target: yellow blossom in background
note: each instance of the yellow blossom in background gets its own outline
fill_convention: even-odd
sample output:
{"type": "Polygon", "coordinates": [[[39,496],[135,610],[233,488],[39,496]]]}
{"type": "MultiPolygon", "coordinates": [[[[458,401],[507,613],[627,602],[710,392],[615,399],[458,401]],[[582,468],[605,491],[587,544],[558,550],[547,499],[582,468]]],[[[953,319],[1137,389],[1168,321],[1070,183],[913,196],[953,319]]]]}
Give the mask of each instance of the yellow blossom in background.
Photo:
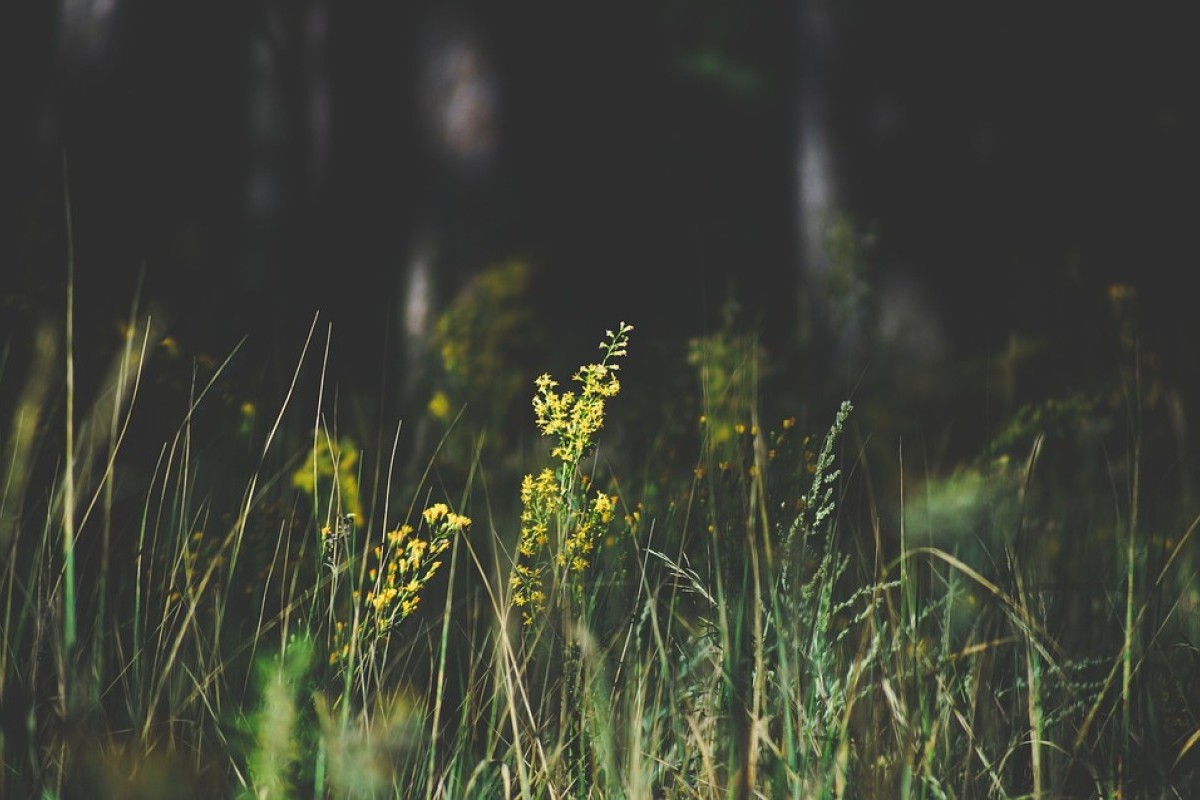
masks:
{"type": "Polygon", "coordinates": [[[238,431],[241,436],[249,436],[253,430],[255,418],[257,413],[255,403],[248,401],[244,401],[239,408],[239,418],[238,431]]]}
{"type": "Polygon", "coordinates": [[[430,332],[428,358],[431,393],[426,410],[429,419],[439,424],[445,434],[439,444],[439,457],[450,463],[464,463],[479,455],[489,456],[508,449],[506,426],[491,429],[481,442],[474,432],[496,420],[510,416],[528,378],[520,365],[540,349],[538,320],[530,295],[535,271],[531,264],[517,259],[484,267],[447,299],[430,332]]]}
{"type": "Polygon", "coordinates": [[[292,485],[309,496],[317,508],[326,508],[332,495],[340,504],[339,512],[344,515],[351,515],[364,520],[358,481],[359,449],[352,439],[344,437],[335,442],[323,435],[318,437],[305,462],[292,476],[292,485]],[[331,488],[336,488],[336,493],[330,492],[331,488]]]}
{"type": "Polygon", "coordinates": [[[751,415],[750,399],[755,396],[759,365],[765,360],[765,354],[755,338],[735,334],[731,309],[725,309],[726,319],[721,330],[706,337],[692,339],[689,343],[688,362],[696,367],[701,393],[706,403],[701,416],[705,450],[721,461],[732,461],[740,452],[743,445],[737,439],[746,434],[757,435],[757,429],[743,421],[751,415]]]}
{"type": "Polygon", "coordinates": [[[428,404],[427,409],[432,416],[439,420],[444,421],[449,419],[451,408],[449,397],[444,391],[438,390],[432,396],[428,404]]]}
{"type": "MultiPolygon", "coordinates": [[[[635,538],[639,535],[641,529],[644,504],[639,501],[634,509],[624,517],[624,524],[630,535],[635,538]]],[[[616,543],[614,541],[606,540],[606,546],[616,543]]]]}

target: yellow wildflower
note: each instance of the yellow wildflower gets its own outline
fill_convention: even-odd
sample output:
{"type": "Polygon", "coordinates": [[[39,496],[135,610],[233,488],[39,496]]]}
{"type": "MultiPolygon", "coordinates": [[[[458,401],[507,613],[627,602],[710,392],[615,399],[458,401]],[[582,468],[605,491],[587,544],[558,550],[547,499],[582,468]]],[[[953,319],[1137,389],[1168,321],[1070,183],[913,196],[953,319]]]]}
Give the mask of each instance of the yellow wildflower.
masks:
{"type": "Polygon", "coordinates": [[[445,504],[439,503],[425,509],[423,516],[427,524],[431,525],[435,524],[438,520],[450,513],[448,508],[445,504]]]}
{"type": "Polygon", "coordinates": [[[432,396],[428,404],[427,409],[432,416],[439,420],[444,421],[449,418],[451,409],[449,397],[444,391],[438,390],[432,396]]]}

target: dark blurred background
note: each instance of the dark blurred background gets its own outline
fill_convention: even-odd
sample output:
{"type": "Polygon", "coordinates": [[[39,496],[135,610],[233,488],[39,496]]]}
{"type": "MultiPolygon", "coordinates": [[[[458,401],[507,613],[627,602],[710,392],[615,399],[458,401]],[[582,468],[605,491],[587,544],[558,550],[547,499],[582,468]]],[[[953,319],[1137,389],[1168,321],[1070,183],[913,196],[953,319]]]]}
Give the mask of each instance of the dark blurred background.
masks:
{"type": "Polygon", "coordinates": [[[534,301],[542,323],[588,342],[623,317],[662,337],[713,328],[725,297],[736,292],[748,317],[784,345],[814,336],[834,349],[846,345],[824,223],[842,213],[869,248],[861,276],[871,288],[877,335],[902,340],[908,355],[1001,349],[1015,330],[1088,342],[1113,282],[1137,287],[1145,328],[1170,369],[1190,375],[1195,326],[1189,278],[1196,267],[1197,47],[1182,4],[1024,3],[998,5],[870,0],[620,0],[588,8],[544,0],[379,3],[285,0],[6,0],[0,19],[3,95],[0,257],[6,337],[36,308],[61,309],[65,275],[64,184],[70,193],[80,314],[102,320],[126,310],[143,273],[143,297],[161,302],[177,335],[198,350],[223,351],[244,334],[301,338],[316,309],[370,371],[386,343],[422,335],[439,306],[484,265],[522,257],[534,268],[534,301]]]}

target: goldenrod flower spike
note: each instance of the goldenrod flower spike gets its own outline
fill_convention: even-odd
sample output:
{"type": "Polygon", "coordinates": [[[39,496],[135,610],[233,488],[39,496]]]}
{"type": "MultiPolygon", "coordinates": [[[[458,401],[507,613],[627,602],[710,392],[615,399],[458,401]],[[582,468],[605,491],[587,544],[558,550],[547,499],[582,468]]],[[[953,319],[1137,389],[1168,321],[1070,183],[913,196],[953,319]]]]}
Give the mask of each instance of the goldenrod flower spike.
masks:
{"type": "Polygon", "coordinates": [[[580,366],[571,379],[581,385],[579,392],[557,392],[558,383],[547,373],[534,380],[536,392],[531,401],[538,432],[554,441],[550,455],[560,463],[555,471],[549,468],[523,478],[520,494],[523,505],[517,563],[510,581],[515,605],[530,608],[523,613],[528,625],[547,600],[543,585],[543,571],[552,564],[557,570],[556,584],[571,574],[579,575],[589,566],[589,556],[615,512],[615,499],[599,493],[592,497],[593,488],[580,468],[580,462],[595,444],[596,435],[603,425],[606,399],[617,395],[620,390],[615,359],[626,356],[628,337],[633,328],[622,321],[616,332],[609,330],[599,347],[604,355],[599,363],[580,366]],[[542,562],[533,566],[525,562],[540,557],[542,562]]]}

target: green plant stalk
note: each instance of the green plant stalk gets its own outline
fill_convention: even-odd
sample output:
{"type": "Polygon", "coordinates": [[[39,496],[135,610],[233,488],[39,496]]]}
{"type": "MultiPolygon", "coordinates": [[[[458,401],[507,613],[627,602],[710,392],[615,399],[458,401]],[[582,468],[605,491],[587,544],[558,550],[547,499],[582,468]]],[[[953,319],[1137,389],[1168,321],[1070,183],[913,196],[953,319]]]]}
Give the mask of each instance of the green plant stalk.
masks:
{"type": "Polygon", "coordinates": [[[69,190],[69,183],[66,179],[66,165],[64,156],[64,205],[65,209],[67,274],[65,331],[65,367],[66,371],[64,491],[63,508],[63,558],[64,580],[63,597],[62,666],[60,674],[60,695],[64,717],[73,705],[71,680],[68,674],[71,670],[77,635],[75,584],[75,474],[74,447],[75,440],[74,417],[75,388],[74,375],[74,255],[73,228],[69,190]]]}
{"type": "Polygon", "coordinates": [[[1131,708],[1132,704],[1131,691],[1132,674],[1134,669],[1137,622],[1135,618],[1136,541],[1137,537],[1141,438],[1140,432],[1135,432],[1131,491],[1131,505],[1127,539],[1126,563],[1125,637],[1123,651],[1121,701],[1122,705],[1122,725],[1121,738],[1123,750],[1120,761],[1122,767],[1121,782],[1125,780],[1124,769],[1128,767],[1130,756],[1129,746],[1132,733],[1131,708]]]}
{"type": "MultiPolygon", "coordinates": [[[[1033,781],[1033,793],[1035,797],[1043,797],[1043,770],[1042,747],[1044,734],[1043,717],[1040,699],[1042,688],[1040,663],[1038,655],[1032,645],[1027,643],[1025,648],[1027,683],[1027,699],[1031,741],[1030,746],[1031,768],[1033,781]]],[[[1027,636],[1033,637],[1033,632],[1027,632],[1027,636]]]]}
{"type": "MultiPolygon", "coordinates": [[[[797,776],[800,772],[800,742],[796,716],[786,705],[790,705],[785,697],[785,706],[781,714],[786,761],[787,768],[797,776]]],[[[781,636],[781,641],[775,646],[780,682],[784,685],[791,685],[798,679],[794,677],[794,669],[788,656],[788,648],[781,636]]],[[[776,628],[780,631],[788,630],[785,623],[787,613],[779,589],[774,585],[769,588],[772,603],[771,610],[776,628]]],[[[802,800],[800,780],[791,780],[791,800],[802,800]]],[[[798,702],[795,707],[801,707],[798,702]]]]}
{"type": "MultiPolygon", "coordinates": [[[[432,800],[434,789],[434,781],[441,714],[443,705],[446,676],[446,662],[449,645],[449,633],[460,542],[460,537],[455,537],[451,548],[448,584],[445,603],[443,610],[438,652],[437,682],[427,761],[426,781],[427,787],[426,796],[428,800],[432,800]]],[[[480,439],[472,464],[471,473],[468,477],[468,487],[471,482],[483,443],[480,439]]]]}
{"type": "Polygon", "coordinates": [[[322,735],[317,737],[316,747],[317,751],[314,761],[314,773],[313,784],[314,796],[319,800],[325,797],[325,788],[328,752],[326,737],[322,735]]]}

